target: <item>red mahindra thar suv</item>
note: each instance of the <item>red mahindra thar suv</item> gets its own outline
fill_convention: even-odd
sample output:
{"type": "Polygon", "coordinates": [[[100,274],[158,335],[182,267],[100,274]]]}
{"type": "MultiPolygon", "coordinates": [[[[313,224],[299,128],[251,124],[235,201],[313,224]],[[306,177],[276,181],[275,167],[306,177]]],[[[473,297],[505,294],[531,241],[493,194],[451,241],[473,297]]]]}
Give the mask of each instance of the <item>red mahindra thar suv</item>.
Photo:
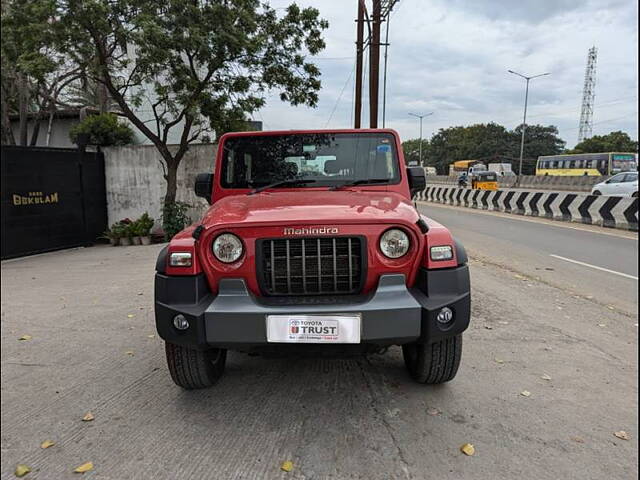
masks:
{"type": "Polygon", "coordinates": [[[188,389],[210,387],[223,373],[228,349],[249,353],[288,352],[341,355],[380,352],[392,345],[401,345],[407,370],[416,381],[433,385],[454,379],[460,363],[463,331],[468,327],[470,315],[470,285],[466,253],[445,227],[419,214],[411,198],[426,187],[423,167],[406,167],[398,133],[387,129],[231,133],[220,138],[214,172],[197,175],[195,191],[212,205],[200,221],[176,235],[158,256],[155,280],[155,314],[158,333],[166,343],[166,357],[171,377],[177,385],[188,389]]]}

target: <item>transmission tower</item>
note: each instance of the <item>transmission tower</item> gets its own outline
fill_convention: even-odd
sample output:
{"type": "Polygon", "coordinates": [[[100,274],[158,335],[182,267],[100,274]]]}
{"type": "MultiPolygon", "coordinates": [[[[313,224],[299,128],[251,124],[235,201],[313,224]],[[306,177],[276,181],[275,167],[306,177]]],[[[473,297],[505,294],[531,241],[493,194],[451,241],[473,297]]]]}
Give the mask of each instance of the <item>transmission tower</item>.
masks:
{"type": "Polygon", "coordinates": [[[583,140],[592,136],[593,120],[593,111],[595,95],[596,73],[597,49],[594,45],[588,52],[587,63],[584,82],[582,103],[579,127],[578,139],[578,143],[582,142],[583,140]]]}

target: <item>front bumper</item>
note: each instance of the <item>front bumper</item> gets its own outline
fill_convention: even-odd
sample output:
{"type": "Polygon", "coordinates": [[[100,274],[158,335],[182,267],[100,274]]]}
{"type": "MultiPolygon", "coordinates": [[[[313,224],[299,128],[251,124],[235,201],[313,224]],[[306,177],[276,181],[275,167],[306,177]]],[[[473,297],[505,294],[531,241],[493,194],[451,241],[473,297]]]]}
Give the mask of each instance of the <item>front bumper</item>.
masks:
{"type": "Polygon", "coordinates": [[[155,283],[155,302],[156,324],[159,335],[168,342],[198,348],[216,347],[243,350],[274,344],[267,342],[266,327],[266,316],[272,314],[299,314],[362,313],[361,344],[382,346],[415,342],[431,342],[460,333],[468,327],[470,314],[469,274],[467,265],[452,269],[420,271],[415,287],[406,288],[404,275],[390,274],[381,276],[376,290],[368,295],[317,297],[268,298],[252,296],[242,279],[224,279],[220,282],[218,294],[214,296],[208,290],[204,276],[184,277],[172,277],[157,272],[155,283]],[[437,311],[446,306],[454,311],[454,319],[444,326],[436,320],[437,311]],[[181,332],[173,327],[173,318],[178,314],[184,315],[189,322],[189,328],[181,332]]]}

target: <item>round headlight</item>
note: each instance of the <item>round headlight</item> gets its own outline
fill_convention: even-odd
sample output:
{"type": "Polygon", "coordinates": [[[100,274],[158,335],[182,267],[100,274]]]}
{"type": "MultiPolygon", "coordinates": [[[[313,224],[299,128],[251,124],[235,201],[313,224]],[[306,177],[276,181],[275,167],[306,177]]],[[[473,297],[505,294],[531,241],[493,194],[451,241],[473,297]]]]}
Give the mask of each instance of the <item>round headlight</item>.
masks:
{"type": "Polygon", "coordinates": [[[406,254],[409,250],[410,242],[408,235],[403,231],[399,229],[389,229],[380,237],[380,248],[384,255],[389,258],[399,258],[406,254]]]}
{"type": "Polygon", "coordinates": [[[240,239],[235,235],[229,233],[225,233],[218,236],[213,243],[212,248],[214,256],[220,261],[224,263],[231,263],[237,261],[242,256],[243,250],[243,245],[240,239]]]}

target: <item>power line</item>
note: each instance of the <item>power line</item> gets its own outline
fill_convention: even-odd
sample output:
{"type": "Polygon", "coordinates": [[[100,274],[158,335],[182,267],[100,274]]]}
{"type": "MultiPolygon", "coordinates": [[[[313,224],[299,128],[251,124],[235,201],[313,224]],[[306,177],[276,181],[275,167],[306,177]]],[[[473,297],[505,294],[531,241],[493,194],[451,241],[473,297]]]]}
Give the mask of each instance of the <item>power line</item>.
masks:
{"type": "Polygon", "coordinates": [[[325,125],[325,129],[327,127],[331,120],[346,88],[346,87],[350,81],[352,76],[355,69],[355,63],[346,81],[343,86],[339,95],[335,103],[328,120],[327,121],[325,125]]]}

